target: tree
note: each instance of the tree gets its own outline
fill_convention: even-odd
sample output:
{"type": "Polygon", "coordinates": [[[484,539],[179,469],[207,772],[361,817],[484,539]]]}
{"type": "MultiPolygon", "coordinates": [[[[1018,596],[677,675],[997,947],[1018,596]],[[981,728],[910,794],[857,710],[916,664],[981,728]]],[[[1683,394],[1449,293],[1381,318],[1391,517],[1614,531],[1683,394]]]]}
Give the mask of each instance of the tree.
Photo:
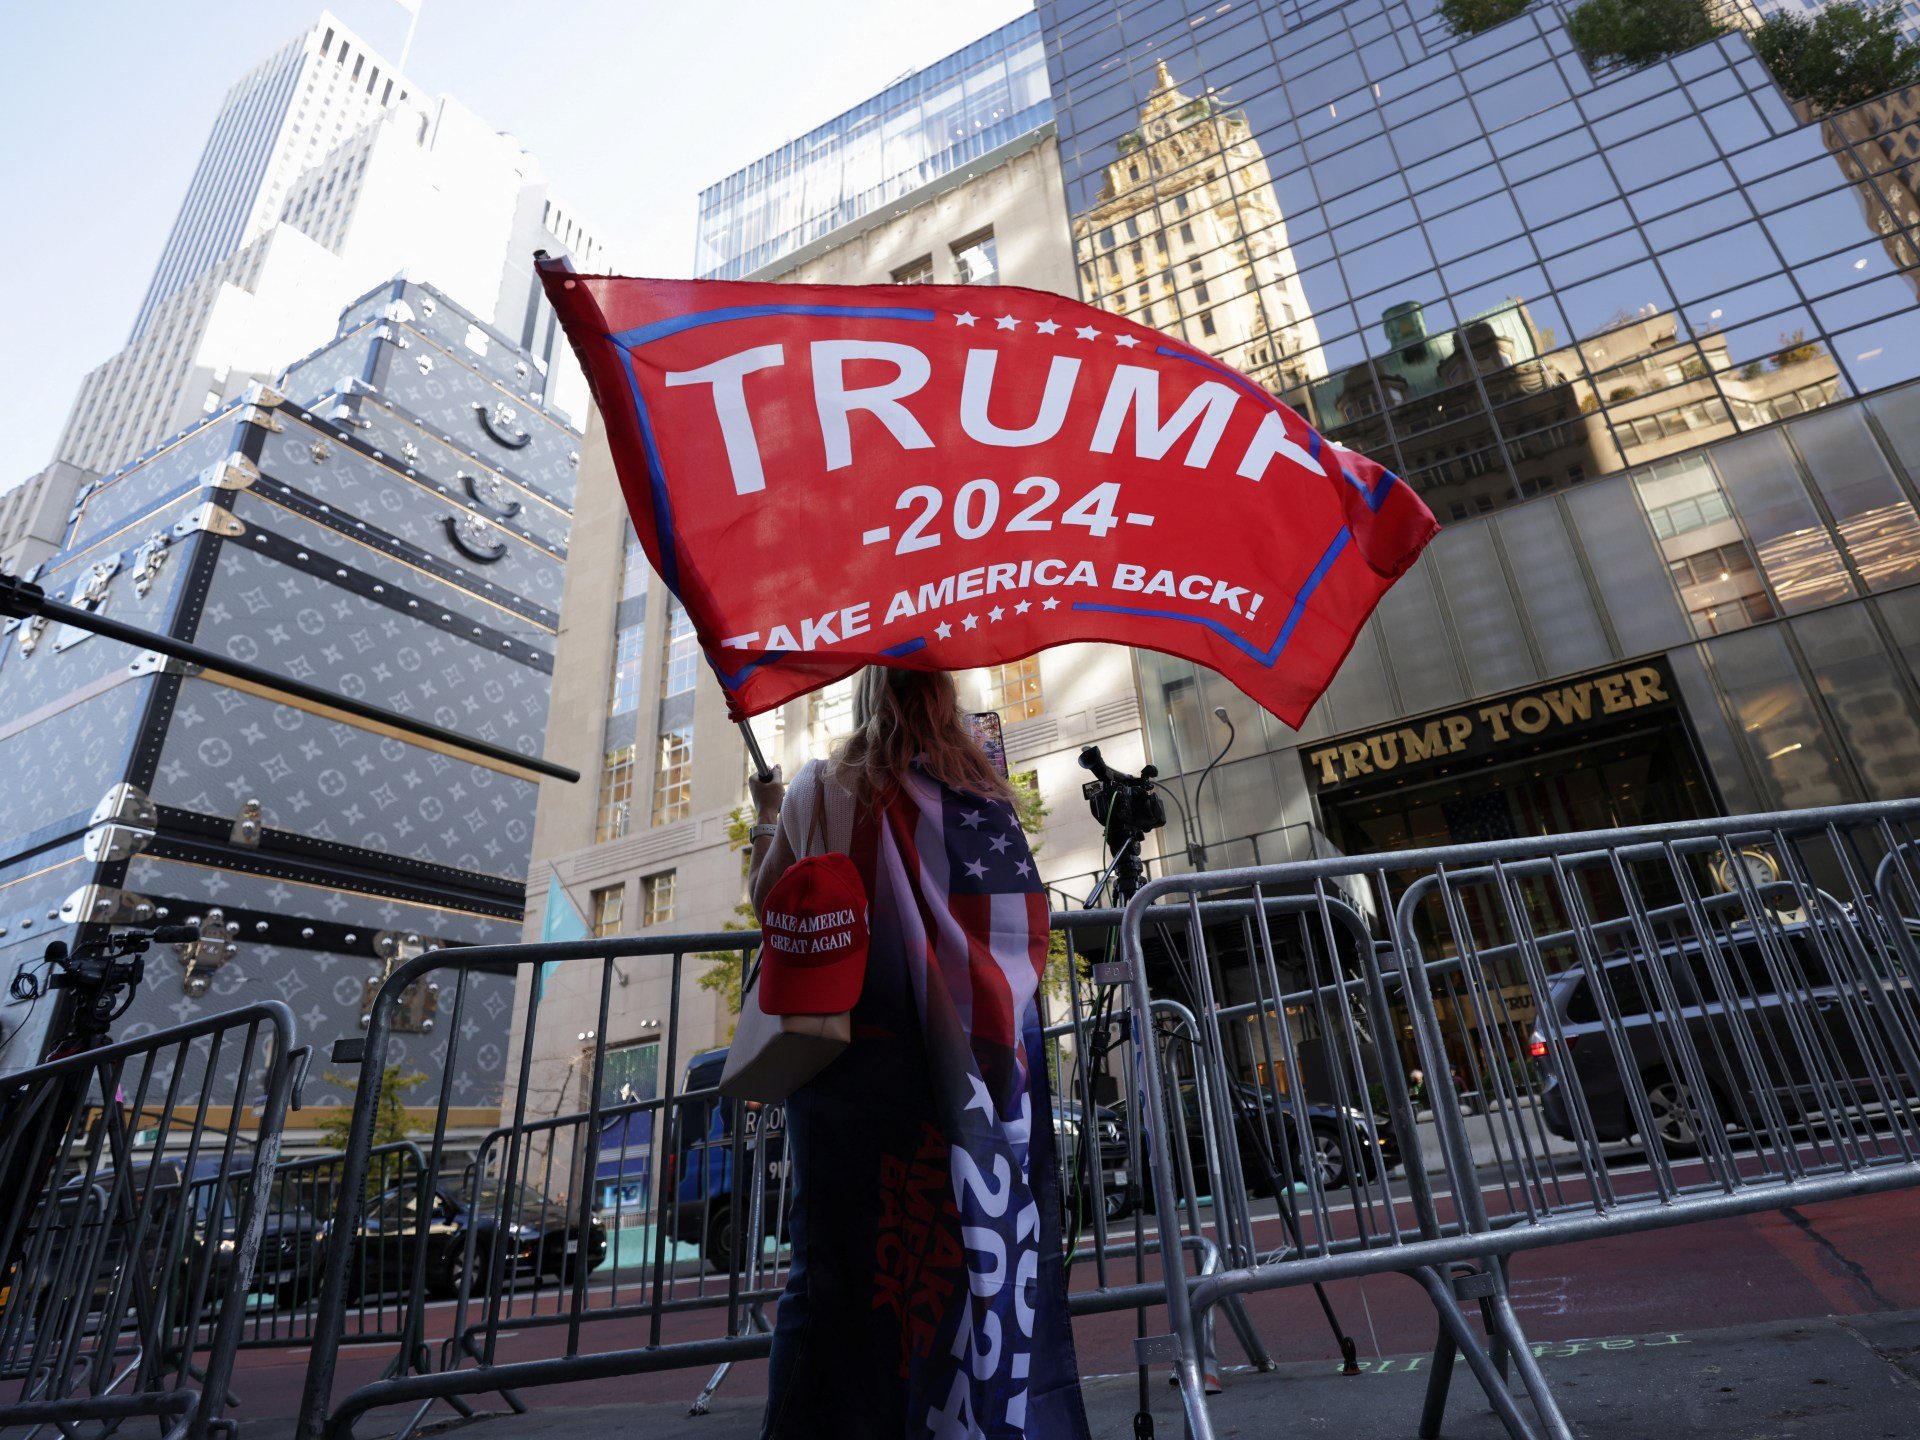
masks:
{"type": "Polygon", "coordinates": [[[1784,369],[1791,365],[1811,360],[1820,353],[1816,343],[1807,340],[1804,329],[1796,328],[1791,334],[1783,333],[1780,338],[1783,347],[1770,358],[1775,370],[1784,369]]]}
{"type": "Polygon", "coordinates": [[[1441,0],[1438,12],[1453,34],[1460,37],[1477,35],[1522,14],[1531,7],[1533,0],[1441,0]]]}
{"type": "MultiPolygon", "coordinates": [[[[697,957],[713,962],[696,978],[699,986],[719,996],[727,1014],[738,1019],[744,975],[743,955],[747,952],[724,950],[704,953],[697,957]]],[[[752,815],[743,804],[729,813],[727,824],[728,843],[741,851],[743,879],[750,870],[752,815]]],[[[722,928],[728,931],[746,931],[759,929],[758,917],[750,901],[743,900],[734,907],[733,915],[722,928]]],[[[731,1042],[734,1026],[729,1024],[727,1038],[731,1042]]]]}
{"type": "Polygon", "coordinates": [[[1751,34],[1755,49],[1783,91],[1820,114],[1858,104],[1895,89],[1920,83],[1920,45],[1901,34],[1901,9],[1895,2],[1873,7],[1837,0],[1813,16],[1782,13],[1771,17],[1751,34]]]}
{"type": "MultiPolygon", "coordinates": [[[[404,1096],[427,1081],[427,1075],[417,1072],[405,1073],[397,1066],[386,1066],[380,1080],[371,1144],[373,1149],[406,1141],[410,1134],[404,1096]]],[[[366,1179],[366,1193],[370,1198],[386,1189],[413,1163],[401,1157],[375,1155],[366,1179]]],[[[352,1103],[336,1109],[320,1128],[321,1143],[330,1150],[345,1152],[350,1141],[352,1103]]],[[[360,1077],[327,1071],[326,1080],[347,1090],[350,1096],[357,1092],[360,1077]]]]}
{"type": "Polygon", "coordinates": [[[1588,0],[1573,10],[1566,21],[1569,35],[1589,67],[1643,66],[1702,44],[1725,32],[1726,27],[1711,14],[1706,0],[1588,0]]]}

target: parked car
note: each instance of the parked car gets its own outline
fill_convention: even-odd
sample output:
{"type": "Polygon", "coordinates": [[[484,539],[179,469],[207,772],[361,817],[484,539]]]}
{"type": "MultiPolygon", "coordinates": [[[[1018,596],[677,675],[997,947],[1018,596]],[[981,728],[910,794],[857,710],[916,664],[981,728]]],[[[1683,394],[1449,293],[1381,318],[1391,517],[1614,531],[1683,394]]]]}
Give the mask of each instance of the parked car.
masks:
{"type": "MultiPolygon", "coordinates": [[[[589,1272],[604,1260],[608,1246],[607,1231],[596,1215],[583,1233],[573,1208],[525,1184],[506,1189],[495,1179],[480,1180],[477,1191],[471,1177],[447,1178],[432,1189],[424,1235],[426,1288],[432,1295],[483,1294],[493,1274],[494,1254],[500,1254],[500,1279],[537,1283],[550,1279],[569,1284],[583,1260],[589,1272]],[[474,1237],[469,1262],[469,1232],[474,1237]]],[[[382,1192],[367,1203],[354,1241],[347,1293],[357,1295],[408,1289],[421,1236],[419,1208],[422,1186],[412,1181],[382,1192]]]]}
{"type": "MultiPolygon", "coordinates": [[[[733,1182],[732,1106],[716,1093],[728,1051],[723,1048],[696,1055],[688,1063],[674,1124],[675,1142],[668,1162],[671,1190],[669,1229],[677,1241],[697,1247],[709,1268],[725,1273],[734,1263],[736,1197],[733,1182]]],[[[1056,1145],[1069,1174],[1078,1176],[1078,1195],[1099,1193],[1111,1219],[1125,1213],[1132,1201],[1127,1164],[1127,1144],[1118,1114],[1105,1107],[1094,1107],[1094,1144],[1087,1145],[1083,1108],[1072,1101],[1056,1101],[1053,1112],[1056,1145]],[[1097,1190],[1092,1177],[1096,1161],[1099,1178],[1097,1190]]],[[[766,1169],[768,1205],[777,1204],[790,1166],[785,1147],[785,1106],[746,1106],[747,1137],[757,1139],[758,1162],[766,1169]]],[[[1076,1215],[1073,1191],[1061,1197],[1069,1218],[1076,1215]]]]}
{"type": "MultiPolygon", "coordinates": [[[[1250,1195],[1275,1194],[1285,1176],[1275,1138],[1284,1137],[1289,1172],[1298,1180],[1314,1180],[1323,1191],[1338,1190],[1356,1176],[1365,1184],[1401,1163],[1389,1122],[1356,1109],[1309,1102],[1302,1107],[1293,1098],[1249,1082],[1234,1081],[1227,1090],[1234,1106],[1236,1140],[1241,1168],[1250,1195]],[[1303,1111],[1307,1126],[1307,1143],[1303,1157],[1298,1118],[1303,1111]]],[[[1178,1086],[1180,1107],[1195,1181],[1204,1187],[1205,1132],[1197,1088],[1191,1080],[1178,1086]]],[[[1143,1163],[1140,1191],[1145,1208],[1154,1207],[1151,1168],[1143,1163]]]]}
{"type": "Polygon", "coordinates": [[[1691,1153],[1699,1149],[1710,1114],[1673,1072],[1659,1032],[1665,1016],[1651,966],[1661,966],[1712,1094],[1707,1098],[1722,1122],[1738,1124],[1742,1112],[1757,1114],[1759,1099],[1738,1059],[1735,1025],[1750,1026],[1771,1082],[1769,1090],[1789,1118],[1800,1119],[1821,1106],[1807,1062],[1809,1042],[1823,1051],[1838,1078],[1866,1083],[1870,1070],[1831,973],[1808,925],[1796,922],[1771,932],[1808,987],[1784,997],[1766,963],[1766,947],[1752,930],[1736,930],[1714,947],[1733,989],[1723,993],[1714,983],[1707,955],[1697,940],[1664,948],[1652,962],[1642,952],[1605,960],[1599,967],[1624,1035],[1629,1070],[1624,1074],[1605,1035],[1601,1011],[1584,968],[1552,976],[1544,999],[1567,1042],[1566,1064],[1537,1027],[1530,1039],[1530,1053],[1542,1069],[1542,1116],[1555,1135],[1579,1139],[1570,1098],[1576,1087],[1583,1096],[1599,1142],[1622,1142],[1639,1131],[1628,1086],[1644,1094],[1653,1129],[1669,1152],[1691,1153]]]}
{"type": "MultiPolygon", "coordinates": [[[[203,1303],[211,1303],[224,1291],[235,1259],[244,1187],[251,1179],[251,1156],[242,1154],[227,1161],[224,1179],[218,1145],[188,1163],[184,1157],[163,1157],[156,1163],[134,1167],[120,1187],[112,1169],[70,1179],[62,1186],[56,1223],[68,1231],[65,1244],[92,1245],[102,1238],[89,1233],[95,1226],[105,1226],[104,1244],[93,1281],[95,1303],[107,1303],[131,1232],[128,1215],[112,1213],[117,1187],[121,1204],[136,1213],[146,1206],[145,1255],[137,1273],[148,1286],[162,1280],[153,1272],[162,1247],[172,1243],[183,1203],[189,1212],[172,1281],[179,1304],[186,1303],[185,1288],[203,1262],[207,1273],[203,1303]]],[[[266,1195],[261,1244],[250,1280],[251,1292],[272,1294],[284,1305],[300,1295],[311,1295],[317,1285],[316,1244],[321,1225],[292,1187],[276,1178],[266,1195]]]]}

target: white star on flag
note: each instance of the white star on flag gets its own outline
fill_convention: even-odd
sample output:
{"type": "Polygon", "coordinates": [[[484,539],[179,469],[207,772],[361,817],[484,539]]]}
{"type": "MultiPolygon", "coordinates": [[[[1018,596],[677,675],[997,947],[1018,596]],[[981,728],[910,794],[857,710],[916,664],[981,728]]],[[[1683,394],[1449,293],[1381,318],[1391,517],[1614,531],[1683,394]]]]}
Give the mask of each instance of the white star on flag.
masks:
{"type": "Polygon", "coordinates": [[[973,1097],[965,1107],[965,1111],[979,1109],[990,1117],[995,1115],[991,1100],[991,1096],[983,1079],[976,1073],[970,1073],[966,1076],[973,1090],[973,1097]]]}
{"type": "Polygon", "coordinates": [[[996,606],[991,609],[989,613],[989,619],[993,622],[997,622],[1003,618],[1005,612],[1002,607],[996,606]]]}
{"type": "Polygon", "coordinates": [[[1032,875],[1032,866],[1030,861],[1024,858],[1016,863],[1015,868],[1017,874],[1024,878],[1032,875]]]}
{"type": "Polygon", "coordinates": [[[970,613],[963,617],[963,628],[967,630],[977,629],[978,619],[976,615],[970,613]]]}
{"type": "Polygon", "coordinates": [[[1048,610],[1053,610],[1058,608],[1059,602],[1054,597],[1049,597],[1043,603],[1043,609],[1048,610]]]}
{"type": "Polygon", "coordinates": [[[1096,339],[1102,333],[1090,326],[1078,328],[1075,333],[1079,338],[1090,341],[1096,339]]]}
{"type": "Polygon", "coordinates": [[[946,622],[941,622],[936,627],[935,632],[938,638],[943,639],[950,638],[952,631],[951,625],[946,622]]]}
{"type": "Polygon", "coordinates": [[[1139,343],[1137,339],[1130,335],[1120,335],[1115,337],[1117,345],[1124,348],[1133,348],[1139,343]]]}
{"type": "Polygon", "coordinates": [[[1023,599],[1017,603],[1014,609],[1016,614],[1026,614],[1031,607],[1031,603],[1023,599]]]}
{"type": "Polygon", "coordinates": [[[1048,335],[1054,335],[1060,327],[1057,323],[1050,319],[1036,323],[1035,328],[1037,333],[1048,335]]]}
{"type": "Polygon", "coordinates": [[[1010,315],[1003,315],[996,320],[996,328],[1006,330],[1016,330],[1020,322],[1017,318],[1010,315]]]}
{"type": "Polygon", "coordinates": [[[965,812],[961,818],[962,825],[967,828],[978,828],[984,819],[983,811],[965,812]]]}
{"type": "Polygon", "coordinates": [[[969,312],[961,312],[954,316],[958,325],[970,327],[974,326],[978,317],[969,312]]]}
{"type": "Polygon", "coordinates": [[[984,878],[986,868],[983,862],[977,861],[968,861],[965,867],[969,875],[975,878],[984,878]]]}
{"type": "Polygon", "coordinates": [[[990,840],[990,848],[996,853],[1003,853],[1010,844],[1010,837],[1003,835],[995,835],[990,840]]]}

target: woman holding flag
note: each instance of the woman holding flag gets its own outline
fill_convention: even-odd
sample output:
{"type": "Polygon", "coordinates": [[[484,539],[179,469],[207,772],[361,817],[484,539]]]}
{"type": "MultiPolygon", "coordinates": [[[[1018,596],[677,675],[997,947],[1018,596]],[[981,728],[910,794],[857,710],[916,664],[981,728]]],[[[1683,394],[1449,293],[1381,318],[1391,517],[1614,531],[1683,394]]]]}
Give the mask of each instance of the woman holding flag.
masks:
{"type": "Polygon", "coordinates": [[[984,1435],[1084,1440],[1087,1434],[1067,1311],[1051,1112],[1036,997],[1047,954],[1048,906],[1006,782],[966,729],[947,673],[871,668],[858,679],[852,733],[829,760],[809,762],[787,790],[776,778],[751,784],[758,812],[750,887],[757,907],[794,861],[810,854],[846,852],[867,886],[871,941],[847,1050],[787,1101],[794,1184],[791,1275],[777,1315],[763,1440],[906,1440],[984,1435]]]}

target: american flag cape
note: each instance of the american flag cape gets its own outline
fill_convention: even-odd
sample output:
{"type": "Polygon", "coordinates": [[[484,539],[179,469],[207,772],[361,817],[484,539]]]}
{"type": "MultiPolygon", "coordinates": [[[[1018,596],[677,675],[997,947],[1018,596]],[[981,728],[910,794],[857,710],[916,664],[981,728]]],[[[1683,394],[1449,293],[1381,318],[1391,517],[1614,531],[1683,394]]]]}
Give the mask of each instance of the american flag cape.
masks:
{"type": "Polygon", "coordinates": [[[954,1297],[935,1343],[910,1376],[909,1435],[1027,1437],[1031,1440],[1087,1440],[1067,1309],[1053,1129],[1037,997],[1048,949],[1048,906],[1033,859],[1011,805],[969,798],[915,771],[905,775],[879,817],[872,892],[873,946],[868,966],[900,963],[908,975],[922,1025],[936,1123],[948,1142],[951,1185],[966,1257],[969,1285],[954,1297]]]}

